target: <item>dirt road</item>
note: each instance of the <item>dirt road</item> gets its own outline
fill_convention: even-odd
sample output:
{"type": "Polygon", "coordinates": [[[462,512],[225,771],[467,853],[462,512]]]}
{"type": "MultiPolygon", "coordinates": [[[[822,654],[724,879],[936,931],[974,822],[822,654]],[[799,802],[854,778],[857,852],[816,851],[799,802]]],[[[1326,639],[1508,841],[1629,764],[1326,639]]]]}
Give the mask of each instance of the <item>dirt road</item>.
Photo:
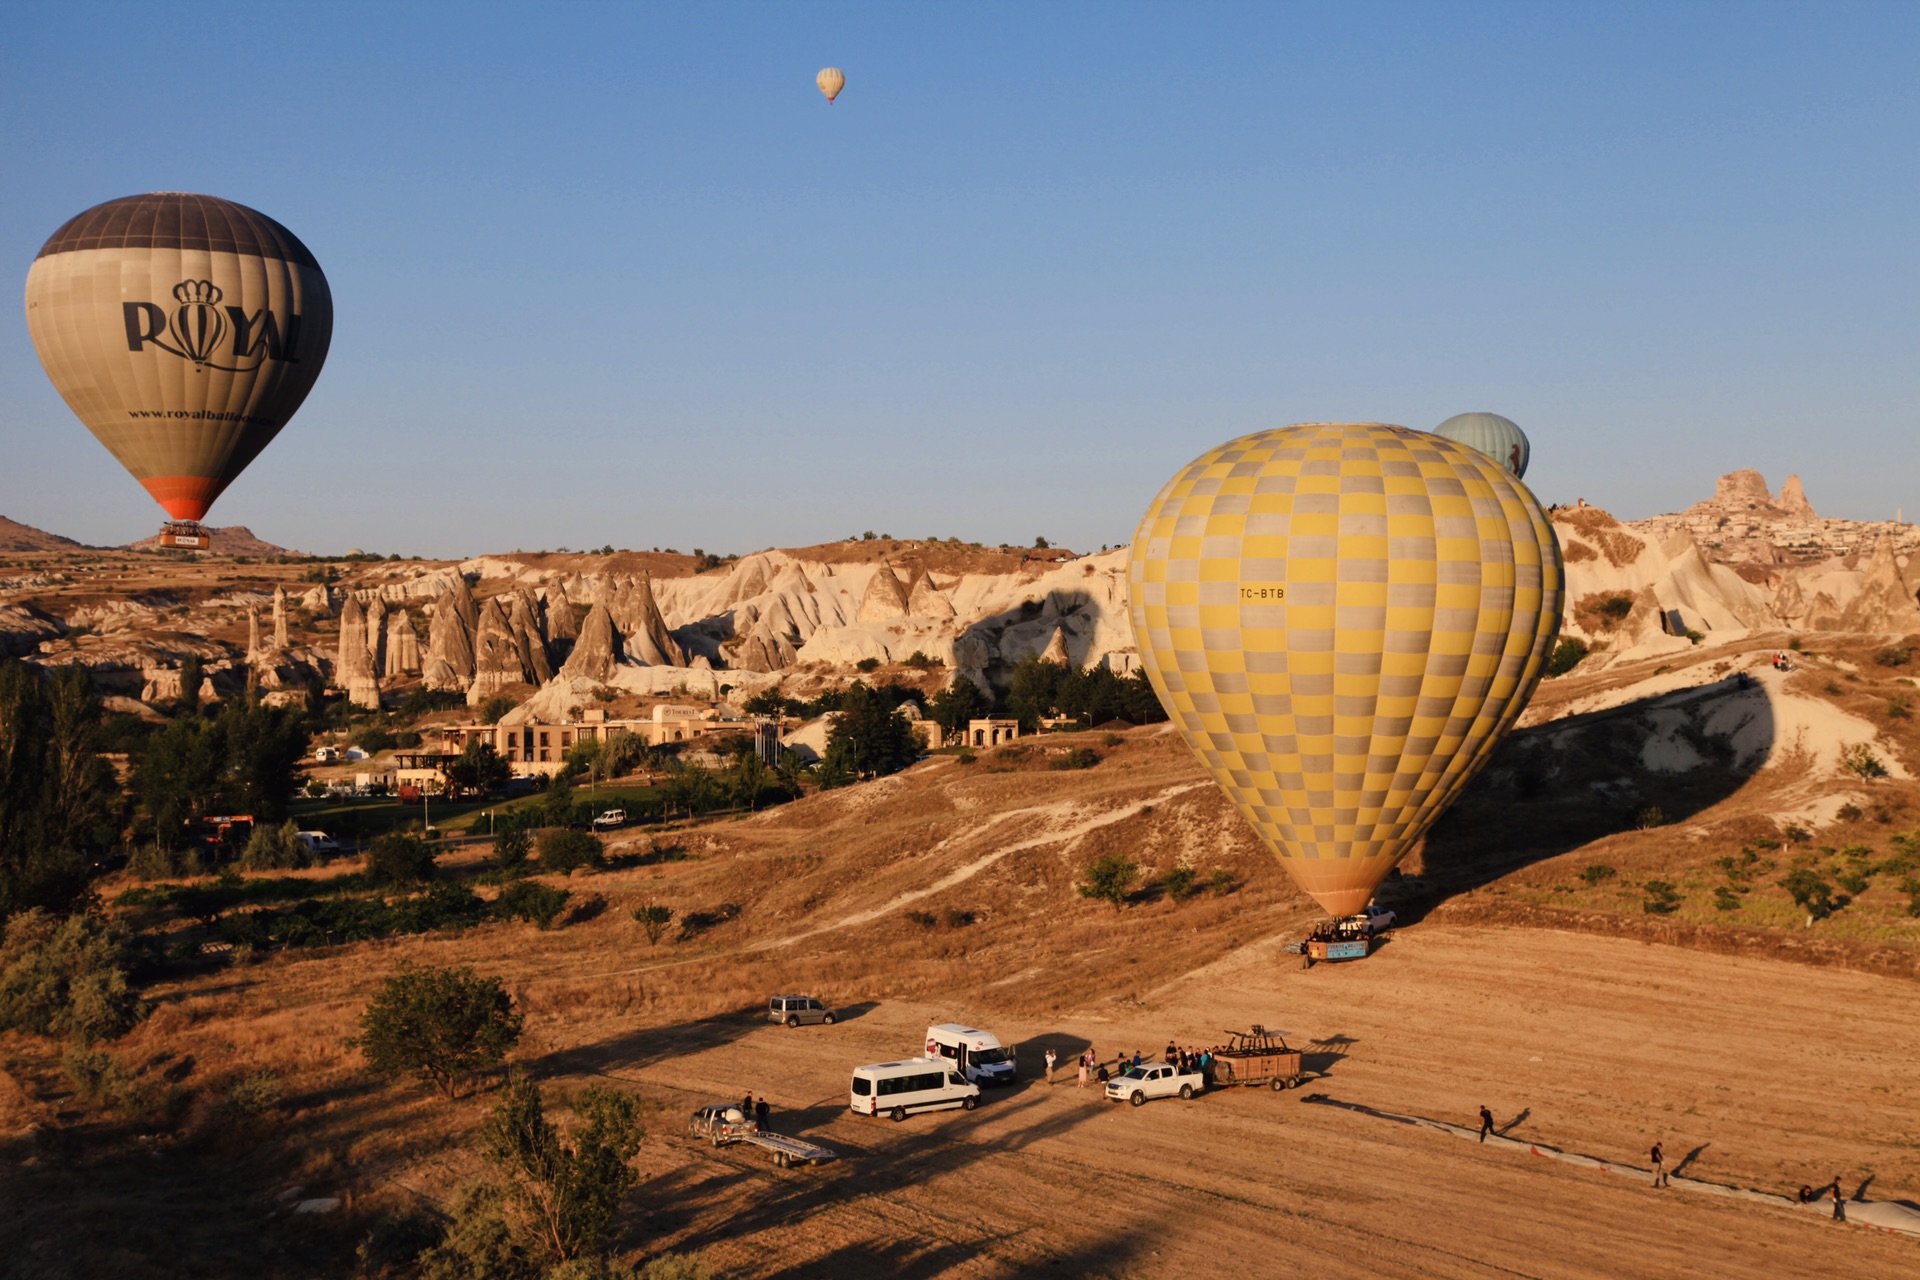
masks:
{"type": "Polygon", "coordinates": [[[1483,1102],[1512,1136],[1642,1165],[1655,1138],[1688,1176],[1784,1192],[1840,1174],[1848,1194],[1872,1174],[1871,1199],[1920,1199],[1920,1114],[1911,1089],[1920,1052],[1920,988],[1898,980],[1559,933],[1428,928],[1408,932],[1365,963],[1303,970],[1265,943],[1164,986],[1134,1005],[1086,1010],[1047,1026],[996,1017],[993,1008],[881,1004],[835,1026],[787,1030],[741,1020],[679,1028],[579,1025],[577,1043],[609,1074],[642,1083],[670,1105],[644,1156],[636,1245],[706,1249],[713,1263],[738,1276],[1719,1276],[1920,1275],[1920,1241],[1837,1227],[1816,1215],[1667,1190],[1308,1102],[1313,1094],[1470,1124],[1483,1102]],[[1201,1046],[1254,1021],[1285,1028],[1324,1077],[1295,1092],[1242,1091],[1130,1109],[1037,1077],[1042,1050],[1157,1053],[1170,1039],[1201,1046]],[[1022,1045],[1023,1083],[979,1108],[889,1123],[844,1112],[849,1067],[911,1054],[929,1020],[971,1019],[1022,1045]],[[718,1152],[668,1132],[679,1110],[753,1090],[774,1098],[776,1127],[838,1148],[846,1158],[824,1169],[781,1171],[748,1147],[718,1152]]]}

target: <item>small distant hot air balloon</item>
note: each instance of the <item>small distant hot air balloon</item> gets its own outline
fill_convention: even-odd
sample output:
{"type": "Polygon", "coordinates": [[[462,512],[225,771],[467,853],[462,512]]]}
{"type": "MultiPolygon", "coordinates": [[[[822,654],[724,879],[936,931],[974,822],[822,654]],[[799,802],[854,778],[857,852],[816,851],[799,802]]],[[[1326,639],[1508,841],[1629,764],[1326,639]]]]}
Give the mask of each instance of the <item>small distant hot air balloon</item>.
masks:
{"type": "Polygon", "coordinates": [[[845,84],[845,76],[839,69],[830,67],[822,70],[817,74],[816,80],[817,86],[831,104],[842,90],[845,84]]]}
{"type": "Polygon", "coordinates": [[[1512,420],[1497,414],[1482,412],[1457,414],[1433,429],[1434,434],[1465,444],[1498,461],[1517,477],[1524,477],[1530,458],[1530,443],[1526,435],[1512,420]]]}
{"type": "Polygon", "coordinates": [[[1256,433],[1207,452],[1179,472],[1153,499],[1129,552],[1130,614],[1143,668],[1175,725],[1242,814],[1302,888],[1334,915],[1354,913],[1476,774],[1517,719],[1537,685],[1559,625],[1564,589],[1562,557],[1545,512],[1518,479],[1473,449],[1433,435],[1385,424],[1307,424],[1256,433]]]}
{"type": "Polygon", "coordinates": [[[198,523],[218,496],[269,443],[303,402],[327,358],[333,318],[330,289],[306,245],[273,219],[233,202],[205,195],[156,193],[107,201],[72,218],[45,243],[28,273],[25,296],[29,332],[43,366],[70,409],[172,517],[162,544],[205,548],[209,541],[198,523]]]}

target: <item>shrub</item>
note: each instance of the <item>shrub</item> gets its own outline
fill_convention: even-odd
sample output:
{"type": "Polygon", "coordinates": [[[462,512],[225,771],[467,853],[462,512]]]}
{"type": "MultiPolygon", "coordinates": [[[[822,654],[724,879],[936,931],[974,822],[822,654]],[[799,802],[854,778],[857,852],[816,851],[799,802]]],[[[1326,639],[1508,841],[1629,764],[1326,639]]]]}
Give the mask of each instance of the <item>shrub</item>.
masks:
{"type": "Polygon", "coordinates": [[[917,650],[903,659],[902,665],[911,669],[924,671],[934,666],[944,666],[944,662],[937,659],[930,658],[921,651],[917,650]]]}
{"type": "Polygon", "coordinates": [[[173,851],[168,850],[157,844],[143,844],[136,848],[129,861],[129,870],[135,879],[145,882],[177,877],[183,874],[181,858],[173,851]]]}
{"type": "Polygon", "coordinates": [[[119,1061],[103,1050],[91,1050],[80,1044],[71,1044],[64,1052],[61,1060],[62,1070],[80,1097],[97,1105],[121,1107],[133,1099],[132,1081],[119,1061]]]}
{"type": "Polygon", "coordinates": [[[1641,810],[1636,814],[1635,823],[1636,829],[1643,830],[1655,829],[1666,824],[1666,818],[1661,808],[1657,806],[1650,806],[1641,810]]]}
{"type": "Polygon", "coordinates": [[[630,1162],[643,1140],[637,1097],[591,1085],[573,1105],[575,1120],[570,1144],[546,1117],[541,1091],[533,1081],[522,1078],[513,1081],[482,1127],[483,1154],[504,1176],[507,1199],[518,1212],[520,1235],[543,1258],[562,1263],[592,1252],[604,1237],[621,1204],[639,1179],[630,1162]]]}
{"type": "Polygon", "coordinates": [[[719,1280],[718,1274],[712,1270],[700,1259],[694,1255],[667,1252],[652,1259],[638,1272],[638,1280],[719,1280]]]}
{"type": "Polygon", "coordinates": [[[632,913],[634,920],[641,925],[650,945],[656,945],[672,921],[673,913],[671,909],[661,904],[650,902],[634,909],[632,913]]]}
{"type": "Polygon", "coordinates": [[[1800,637],[1794,636],[1789,639],[1788,644],[1788,649],[1795,652],[1803,651],[1803,642],[1800,637]]]}
{"type": "Polygon", "coordinates": [[[495,901],[495,911],[504,918],[525,920],[534,923],[541,931],[549,930],[559,914],[565,907],[570,895],[567,890],[545,885],[533,880],[521,879],[507,886],[495,901]]]}
{"type": "Polygon", "coordinates": [[[1888,769],[1871,750],[1870,743],[1842,743],[1840,758],[1842,765],[1862,780],[1873,780],[1888,777],[1888,769]]]}
{"type": "Polygon", "coordinates": [[[1648,914],[1666,915],[1674,913],[1681,904],[1681,899],[1674,885],[1669,882],[1655,879],[1646,881],[1642,887],[1647,895],[1643,905],[1643,911],[1648,914]]]}
{"type": "Polygon", "coordinates": [[[1898,886],[1900,891],[1910,896],[1907,911],[1908,916],[1920,917],[1920,877],[1909,876],[1902,880],[1898,886]]]}
{"type": "Polygon", "coordinates": [[[1795,844],[1805,844],[1811,839],[1811,832],[1807,827],[1798,822],[1788,822],[1783,829],[1783,834],[1788,841],[1795,844]]]}
{"type": "Polygon", "coordinates": [[[249,871],[286,870],[305,868],[312,862],[308,847],[297,838],[298,824],[290,820],[277,826],[263,823],[255,826],[240,859],[241,869],[249,871]]]}
{"type": "Polygon", "coordinates": [[[1138,866],[1120,852],[1098,855],[1085,869],[1085,879],[1076,885],[1076,891],[1084,898],[1109,902],[1118,910],[1123,908],[1131,895],[1139,870],[1138,866]]]}
{"type": "Polygon", "coordinates": [[[495,724],[518,704],[509,696],[504,694],[496,694],[485,700],[477,709],[476,714],[479,721],[484,724],[495,724]]]}
{"type": "Polygon", "coordinates": [[[416,834],[391,832],[376,839],[369,848],[365,861],[364,874],[369,884],[401,886],[423,884],[431,880],[435,873],[435,852],[425,840],[416,834]]]}
{"type": "Polygon", "coordinates": [[[1198,878],[1193,868],[1182,866],[1175,866],[1164,875],[1161,882],[1163,891],[1175,902],[1183,902],[1194,896],[1199,890],[1198,878]]]}
{"type": "Polygon", "coordinates": [[[1055,770],[1082,770],[1094,767],[1104,758],[1093,748],[1083,746],[1074,748],[1051,762],[1050,767],[1055,770]]]}
{"type": "Polygon", "coordinates": [[[583,866],[599,868],[604,862],[604,843],[593,833],[557,828],[542,833],[537,844],[543,872],[564,874],[583,866]]]}
{"type": "Polygon", "coordinates": [[[1846,904],[1845,900],[1836,900],[1832,893],[1832,886],[1811,869],[1799,868],[1790,872],[1780,883],[1789,893],[1797,905],[1803,908],[1812,920],[1824,919],[1846,904]]]}
{"type": "Polygon", "coordinates": [[[376,725],[361,729],[352,739],[352,744],[364,751],[370,756],[392,749],[397,744],[394,734],[385,728],[376,725]]]}
{"type": "Polygon", "coordinates": [[[1590,886],[1597,886],[1605,881],[1613,879],[1618,875],[1617,870],[1610,865],[1600,864],[1593,864],[1584,868],[1580,874],[1582,879],[1590,886]]]}
{"type": "Polygon", "coordinates": [[[1911,718],[1912,712],[1910,701],[1906,695],[1893,695],[1889,700],[1887,713],[1890,718],[1897,719],[1906,719],[1911,718]]]}
{"type": "Polygon", "coordinates": [[[1727,885],[1717,886],[1714,892],[1714,905],[1717,910],[1725,912],[1738,910],[1741,906],[1741,900],[1739,894],[1727,885]]]}
{"type": "Polygon", "coordinates": [[[1894,646],[1882,650],[1875,655],[1875,659],[1878,664],[1891,668],[1903,667],[1912,659],[1912,648],[1905,646],[1894,646]]]}
{"type": "Polygon", "coordinates": [[[1696,629],[1688,628],[1682,633],[1693,645],[1697,646],[1703,642],[1706,637],[1704,633],[1696,629]]]}
{"type": "Polygon", "coordinates": [[[866,657],[857,661],[855,665],[857,670],[866,673],[874,671],[881,665],[879,659],[872,657],[866,657]]]}
{"type": "Polygon", "coordinates": [[[132,1027],[144,1013],[142,1004],[128,989],[126,970],[130,945],[122,926],[81,915],[58,920],[36,907],[9,919],[0,948],[0,1030],[17,1029],[43,1035],[69,1036],[86,1043],[119,1037],[132,1027]]]}
{"type": "Polygon", "coordinates": [[[413,1075],[453,1098],[463,1080],[477,1072],[498,1067],[520,1036],[524,1017],[515,1011],[501,978],[477,976],[471,968],[418,967],[403,962],[398,972],[384,982],[360,1017],[361,1034],[351,1042],[362,1050],[371,1069],[381,1075],[413,1075]]]}
{"type": "Polygon", "coordinates": [[[1847,802],[1836,811],[1836,818],[1841,821],[1848,822],[1857,822],[1864,816],[1862,811],[1858,806],[1847,802]]]}
{"type": "Polygon", "coordinates": [[[915,909],[905,912],[905,918],[910,922],[929,929],[936,927],[940,920],[933,912],[915,909]]]}
{"type": "Polygon", "coordinates": [[[1230,871],[1224,868],[1216,868],[1208,875],[1208,886],[1215,897],[1224,897],[1233,892],[1238,886],[1238,882],[1230,871]]]}
{"type": "Polygon", "coordinates": [[[1585,642],[1577,638],[1567,637],[1559,640],[1552,651],[1546,664],[1544,674],[1548,677],[1556,677],[1566,674],[1588,655],[1589,649],[1585,642]]]}
{"type": "Polygon", "coordinates": [[[977,917],[973,912],[957,908],[949,908],[943,913],[942,920],[947,928],[956,929],[971,926],[976,922],[977,917]]]}
{"type": "Polygon", "coordinates": [[[528,862],[532,848],[532,836],[526,828],[516,827],[500,833],[496,839],[491,856],[495,868],[502,876],[511,877],[527,874],[528,862]]]}
{"type": "Polygon", "coordinates": [[[976,754],[968,747],[963,746],[955,755],[956,762],[962,765],[972,765],[977,759],[976,754]]]}

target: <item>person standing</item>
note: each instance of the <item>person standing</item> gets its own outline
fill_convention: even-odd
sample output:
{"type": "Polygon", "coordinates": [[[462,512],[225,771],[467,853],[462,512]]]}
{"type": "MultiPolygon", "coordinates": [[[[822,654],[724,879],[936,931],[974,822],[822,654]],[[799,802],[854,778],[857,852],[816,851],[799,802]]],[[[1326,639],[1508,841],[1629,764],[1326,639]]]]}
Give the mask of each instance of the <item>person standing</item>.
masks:
{"type": "Polygon", "coordinates": [[[1668,1185],[1667,1174],[1664,1163],[1662,1144],[1657,1141],[1651,1149],[1650,1155],[1653,1171],[1653,1186],[1658,1187],[1664,1187],[1668,1185]]]}
{"type": "Polygon", "coordinates": [[[749,1092],[743,1096],[743,1100],[740,1106],[741,1111],[744,1118],[751,1118],[755,1114],[753,1096],[749,1092]]]}
{"type": "Polygon", "coordinates": [[[770,1105],[763,1095],[756,1103],[754,1112],[758,1128],[762,1132],[770,1132],[769,1123],[770,1105]]]}
{"type": "Polygon", "coordinates": [[[1846,1221],[1844,1202],[1841,1191],[1839,1178],[1837,1174],[1831,1184],[1831,1195],[1833,1206],[1833,1221],[1846,1221]]]}
{"type": "Polygon", "coordinates": [[[1479,1110],[1480,1123],[1479,1140],[1483,1144],[1486,1137],[1494,1131],[1494,1117],[1488,1108],[1483,1105],[1479,1110]]]}
{"type": "Polygon", "coordinates": [[[1086,1057],[1083,1055],[1079,1062],[1078,1070],[1077,1087],[1083,1088],[1087,1085],[1089,1078],[1089,1067],[1086,1057]]]}
{"type": "Polygon", "coordinates": [[[1057,1060],[1057,1051],[1050,1047],[1045,1052],[1044,1057],[1047,1082],[1050,1087],[1053,1083],[1053,1076],[1057,1060]]]}

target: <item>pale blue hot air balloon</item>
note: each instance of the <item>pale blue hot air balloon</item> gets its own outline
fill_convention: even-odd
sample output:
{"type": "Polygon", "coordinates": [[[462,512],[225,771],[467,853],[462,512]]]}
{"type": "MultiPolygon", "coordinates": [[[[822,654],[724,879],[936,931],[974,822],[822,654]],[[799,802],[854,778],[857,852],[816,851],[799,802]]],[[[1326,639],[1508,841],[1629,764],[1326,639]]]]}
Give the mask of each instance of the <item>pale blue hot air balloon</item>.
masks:
{"type": "Polygon", "coordinates": [[[1512,420],[1498,414],[1483,412],[1470,412],[1453,416],[1434,428],[1433,433],[1466,445],[1498,461],[1519,479],[1524,477],[1530,457],[1530,446],[1527,436],[1512,420]]]}

